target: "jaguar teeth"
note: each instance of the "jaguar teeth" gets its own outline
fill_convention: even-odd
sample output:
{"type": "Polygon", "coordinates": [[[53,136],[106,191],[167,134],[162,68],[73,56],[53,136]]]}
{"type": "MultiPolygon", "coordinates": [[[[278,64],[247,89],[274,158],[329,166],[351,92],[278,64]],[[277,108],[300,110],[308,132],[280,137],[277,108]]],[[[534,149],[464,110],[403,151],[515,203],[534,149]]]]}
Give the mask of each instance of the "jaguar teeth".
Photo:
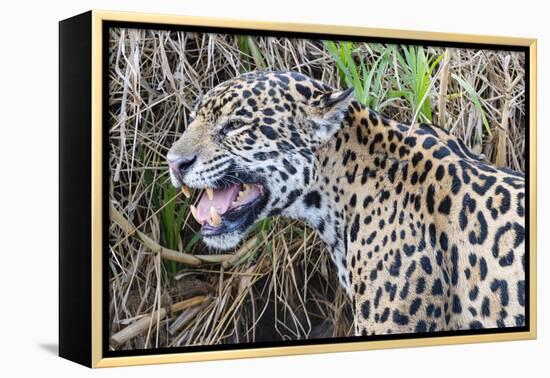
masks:
{"type": "Polygon", "coordinates": [[[213,226],[219,226],[221,223],[221,218],[216,209],[212,206],[210,208],[211,221],[213,226]]]}
{"type": "Polygon", "coordinates": [[[205,189],[207,194],[207,195],[209,199],[209,200],[213,200],[214,195],[213,190],[212,188],[207,188],[205,189]]]}
{"type": "Polygon", "coordinates": [[[183,185],[181,189],[181,191],[186,198],[190,198],[190,190],[188,186],[187,185],[183,185]]]}
{"type": "Polygon", "coordinates": [[[201,223],[198,217],[197,210],[195,206],[194,205],[190,205],[190,210],[194,219],[199,223],[201,223]]]}

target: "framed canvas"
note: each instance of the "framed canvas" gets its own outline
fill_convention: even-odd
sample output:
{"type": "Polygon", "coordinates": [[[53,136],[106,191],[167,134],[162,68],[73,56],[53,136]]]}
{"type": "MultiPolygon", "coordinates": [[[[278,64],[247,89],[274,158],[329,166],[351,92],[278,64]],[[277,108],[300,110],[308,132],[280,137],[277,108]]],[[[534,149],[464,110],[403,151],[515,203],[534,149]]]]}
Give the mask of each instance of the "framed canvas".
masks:
{"type": "Polygon", "coordinates": [[[536,39],[378,29],[345,26],[277,23],[178,16],[91,11],[60,22],[60,264],[59,353],[63,357],[91,367],[98,367],[528,339],[536,338],[536,39]]]}

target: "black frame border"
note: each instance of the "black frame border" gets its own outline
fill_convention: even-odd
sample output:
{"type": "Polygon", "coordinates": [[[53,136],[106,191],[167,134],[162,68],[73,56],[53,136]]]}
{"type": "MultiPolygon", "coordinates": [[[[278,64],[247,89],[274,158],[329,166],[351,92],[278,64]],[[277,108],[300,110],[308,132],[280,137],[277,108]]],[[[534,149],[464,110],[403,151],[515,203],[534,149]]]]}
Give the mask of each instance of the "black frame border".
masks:
{"type": "Polygon", "coordinates": [[[92,305],[91,301],[92,275],[90,264],[92,254],[91,247],[92,192],[91,185],[91,167],[92,148],[90,131],[92,111],[91,103],[92,93],[92,11],[59,22],[59,150],[59,262],[59,308],[59,356],[90,367],[92,363],[92,305]]]}

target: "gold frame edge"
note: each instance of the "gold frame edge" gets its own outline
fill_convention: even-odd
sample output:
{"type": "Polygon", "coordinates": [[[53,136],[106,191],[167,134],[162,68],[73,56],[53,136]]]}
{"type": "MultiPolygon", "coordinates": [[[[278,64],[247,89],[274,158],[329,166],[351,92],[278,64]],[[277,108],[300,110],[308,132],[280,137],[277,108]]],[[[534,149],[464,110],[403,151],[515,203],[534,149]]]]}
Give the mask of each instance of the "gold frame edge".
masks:
{"type": "Polygon", "coordinates": [[[91,127],[92,141],[92,241],[91,267],[92,279],[91,297],[92,301],[92,368],[111,367],[182,362],[194,362],[214,360],[311,354],[316,353],[345,352],[368,350],[434,346],[537,339],[537,294],[536,256],[537,148],[536,144],[537,100],[537,40],[533,38],[526,38],[404,30],[350,26],[244,20],[206,17],[92,10],[92,123],[91,127]],[[124,357],[102,357],[102,350],[102,236],[102,60],[102,21],[115,21],[175,25],[179,24],[201,26],[209,26],[258,30],[365,36],[409,40],[413,39],[429,41],[508,45],[529,47],[530,60],[530,107],[529,111],[530,129],[530,151],[529,155],[530,189],[530,332],[511,332],[492,334],[447,336],[439,337],[322,344],[198,352],[158,354],[124,357]]]}
{"type": "Polygon", "coordinates": [[[91,212],[92,216],[91,277],[92,281],[91,290],[92,309],[91,366],[94,367],[98,366],[103,357],[102,346],[103,341],[102,328],[102,313],[103,309],[102,292],[102,212],[102,200],[103,196],[102,189],[102,151],[102,78],[102,60],[103,56],[102,45],[102,25],[103,19],[96,11],[92,11],[92,55],[92,92],[91,96],[92,104],[91,134],[92,148],[92,165],[91,169],[92,175],[92,207],[91,212]]]}

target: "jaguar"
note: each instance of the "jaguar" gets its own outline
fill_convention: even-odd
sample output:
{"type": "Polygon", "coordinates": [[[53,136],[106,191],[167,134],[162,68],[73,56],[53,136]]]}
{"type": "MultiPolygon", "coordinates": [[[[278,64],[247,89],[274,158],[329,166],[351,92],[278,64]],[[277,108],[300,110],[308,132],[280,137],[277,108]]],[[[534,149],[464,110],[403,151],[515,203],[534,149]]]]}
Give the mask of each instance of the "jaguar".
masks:
{"type": "Polygon", "coordinates": [[[207,246],[221,251],[237,247],[256,222],[267,217],[280,216],[303,220],[314,228],[326,245],[337,271],[339,282],[350,297],[354,316],[355,335],[430,332],[469,329],[524,326],[526,322],[525,239],[525,203],[524,174],[493,166],[445,129],[425,123],[404,123],[390,119],[358,102],[352,89],[338,90],[299,72],[249,72],[221,83],[199,98],[187,128],[166,154],[172,184],[188,195],[190,188],[204,190],[191,212],[201,227],[202,239],[207,246]]]}

